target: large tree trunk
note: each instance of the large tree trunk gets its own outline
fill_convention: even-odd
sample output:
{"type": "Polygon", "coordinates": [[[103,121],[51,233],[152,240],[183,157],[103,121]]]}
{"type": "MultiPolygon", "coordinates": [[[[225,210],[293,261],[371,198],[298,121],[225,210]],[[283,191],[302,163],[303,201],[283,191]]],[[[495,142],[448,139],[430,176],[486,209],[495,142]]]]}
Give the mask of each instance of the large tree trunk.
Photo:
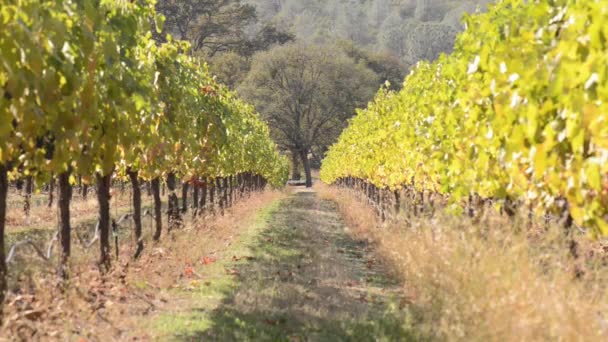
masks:
{"type": "Polygon", "coordinates": [[[160,178],[156,178],[151,181],[151,186],[154,199],[154,208],[155,228],[154,237],[153,237],[155,241],[159,241],[161,236],[162,228],[162,208],[160,192],[160,178]]]}
{"type": "Polygon", "coordinates": [[[299,161],[300,157],[297,152],[294,151],[291,153],[292,157],[292,175],[291,179],[294,180],[300,180],[301,176],[300,169],[300,165],[299,161]]]}
{"type": "Polygon", "coordinates": [[[312,178],[310,162],[308,158],[308,155],[307,150],[301,150],[300,153],[301,159],[304,166],[306,179],[306,187],[308,188],[312,187],[312,178]]]}
{"type": "Polygon", "coordinates": [[[8,171],[6,166],[0,163],[0,324],[2,321],[2,308],[7,288],[7,268],[5,260],[5,256],[4,235],[5,231],[6,209],[8,189],[8,171]]]}
{"type": "Polygon", "coordinates": [[[132,189],[133,212],[134,230],[134,235],[136,243],[136,250],[134,254],[135,259],[139,258],[144,248],[142,233],[141,203],[141,191],[139,183],[138,175],[138,171],[133,170],[130,168],[126,171],[131,181],[132,189]]]}
{"type": "Polygon", "coordinates": [[[60,223],[59,239],[61,246],[61,252],[59,270],[58,272],[60,276],[65,279],[68,275],[67,270],[67,265],[71,250],[71,236],[70,213],[70,206],[72,187],[69,181],[70,175],[70,171],[67,171],[60,174],[58,178],[59,194],[58,207],[60,223]]]}
{"type": "Polygon", "coordinates": [[[88,184],[84,183],[82,186],[82,199],[85,200],[87,199],[88,195],[88,184]]]}
{"type": "Polygon", "coordinates": [[[99,204],[99,221],[100,243],[100,254],[99,265],[102,272],[108,272],[111,266],[110,253],[110,240],[109,242],[111,225],[110,218],[110,197],[111,177],[111,173],[102,177],[101,173],[96,175],[97,181],[97,196],[99,204]]]}

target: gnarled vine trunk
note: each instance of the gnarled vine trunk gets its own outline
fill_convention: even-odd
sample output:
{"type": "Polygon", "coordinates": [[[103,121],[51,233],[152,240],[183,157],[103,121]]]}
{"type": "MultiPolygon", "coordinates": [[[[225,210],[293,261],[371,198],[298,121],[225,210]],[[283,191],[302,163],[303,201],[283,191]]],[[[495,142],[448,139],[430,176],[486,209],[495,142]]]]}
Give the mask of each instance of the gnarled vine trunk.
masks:
{"type": "Polygon", "coordinates": [[[160,178],[156,178],[151,181],[151,188],[154,200],[154,209],[155,231],[153,237],[154,241],[159,241],[161,236],[162,228],[162,206],[160,192],[160,178]]]}
{"type": "Polygon", "coordinates": [[[214,212],[214,207],[215,203],[214,199],[215,195],[215,186],[214,181],[211,177],[209,180],[209,199],[210,209],[213,214],[214,212]]]}
{"type": "Polygon", "coordinates": [[[193,199],[192,197],[193,205],[193,216],[195,217],[198,215],[199,211],[200,204],[199,201],[199,196],[200,186],[196,181],[194,185],[193,183],[193,195],[192,193],[193,199]]]}
{"type": "Polygon", "coordinates": [[[144,248],[142,233],[141,203],[141,190],[139,184],[138,171],[128,168],[127,173],[131,181],[132,189],[133,215],[134,227],[134,235],[136,243],[136,250],[134,254],[135,259],[139,258],[144,248]]]}
{"type": "Polygon", "coordinates": [[[97,182],[97,196],[98,200],[100,244],[100,254],[99,265],[102,272],[108,272],[111,266],[110,251],[110,228],[111,224],[110,219],[110,198],[111,174],[106,175],[96,174],[97,182]]]}
{"type": "Polygon", "coordinates": [[[176,192],[176,177],[174,173],[169,173],[167,176],[167,187],[169,192],[168,197],[168,212],[169,230],[173,229],[179,225],[180,217],[179,201],[176,192]]]}
{"type": "Polygon", "coordinates": [[[69,170],[58,175],[59,197],[58,202],[59,222],[59,238],[61,249],[60,263],[58,272],[60,277],[64,279],[68,278],[67,266],[68,260],[71,253],[71,235],[70,212],[70,203],[72,196],[72,186],[69,181],[70,175],[69,170]]]}
{"type": "Polygon", "coordinates": [[[48,208],[50,208],[53,206],[54,200],[55,183],[55,179],[53,174],[51,174],[51,178],[49,182],[49,191],[48,204],[48,208]]]}
{"type": "Polygon", "coordinates": [[[221,214],[222,215],[224,215],[224,205],[225,207],[223,192],[224,190],[222,184],[222,178],[217,178],[216,181],[217,192],[218,202],[221,214]]]}
{"type": "Polygon", "coordinates": [[[25,191],[24,206],[23,208],[25,216],[29,217],[31,210],[31,200],[33,189],[33,180],[32,176],[27,176],[29,177],[26,177],[25,187],[25,191]]]}
{"type": "Polygon", "coordinates": [[[189,184],[186,182],[185,181],[182,185],[182,213],[186,213],[188,210],[188,200],[189,184]]]}
{"type": "Polygon", "coordinates": [[[6,210],[8,187],[8,169],[5,164],[0,164],[0,324],[2,321],[2,306],[7,288],[7,282],[6,278],[7,274],[7,268],[5,260],[6,259],[5,255],[4,236],[5,232],[6,210]]]}

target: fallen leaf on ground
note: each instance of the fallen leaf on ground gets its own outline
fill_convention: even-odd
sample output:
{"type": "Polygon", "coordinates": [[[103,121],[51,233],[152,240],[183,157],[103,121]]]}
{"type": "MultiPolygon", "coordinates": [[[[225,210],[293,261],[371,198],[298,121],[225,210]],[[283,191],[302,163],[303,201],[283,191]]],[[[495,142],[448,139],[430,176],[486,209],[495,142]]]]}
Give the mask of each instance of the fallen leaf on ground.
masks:
{"type": "Polygon", "coordinates": [[[186,266],[184,270],[184,276],[188,277],[192,277],[194,274],[194,269],[190,266],[186,266]]]}
{"type": "Polygon", "coordinates": [[[211,257],[205,256],[200,261],[201,264],[204,265],[209,265],[214,263],[215,261],[216,263],[216,259],[211,257]]]}

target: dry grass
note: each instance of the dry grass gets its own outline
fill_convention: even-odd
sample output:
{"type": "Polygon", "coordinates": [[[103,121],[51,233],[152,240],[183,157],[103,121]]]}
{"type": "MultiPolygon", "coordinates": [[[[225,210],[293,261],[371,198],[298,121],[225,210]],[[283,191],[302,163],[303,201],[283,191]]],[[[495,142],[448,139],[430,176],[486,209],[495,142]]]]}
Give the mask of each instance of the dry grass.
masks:
{"type": "MultiPolygon", "coordinates": [[[[48,208],[48,196],[45,194],[33,194],[31,201],[32,205],[29,217],[24,214],[23,207],[25,199],[21,193],[12,188],[8,195],[8,202],[9,202],[6,219],[7,233],[13,233],[26,231],[33,228],[54,230],[58,225],[57,197],[52,207],[48,208]]],[[[71,219],[74,224],[96,218],[98,210],[98,205],[96,194],[92,191],[85,200],[77,193],[77,189],[74,189],[74,193],[70,208],[71,219]]],[[[117,208],[121,210],[130,208],[131,202],[131,189],[123,192],[116,190],[112,190],[112,205],[114,210],[117,208]]],[[[147,195],[145,190],[142,195],[142,205],[151,205],[152,201],[152,197],[147,195]]]]}
{"type": "Polygon", "coordinates": [[[213,255],[236,239],[258,210],[282,197],[284,193],[268,191],[239,202],[223,216],[208,216],[189,223],[184,228],[168,233],[164,232],[160,243],[151,242],[150,231],[146,236],[146,249],[143,256],[135,262],[131,259],[133,242],[128,239],[123,242],[118,260],[114,260],[114,268],[110,274],[101,275],[95,265],[97,250],[84,250],[75,248],[70,267],[72,276],[68,284],[59,288],[52,265],[34,264],[28,269],[20,271],[17,279],[13,279],[5,307],[5,319],[0,329],[0,341],[27,340],[61,340],[106,341],[133,339],[149,340],[154,338],[141,323],[142,319],[157,312],[169,310],[181,302],[172,297],[172,289],[188,285],[196,275],[196,268],[201,266],[202,257],[213,255]],[[191,266],[194,271],[194,275],[188,273],[191,266]]]}
{"type": "Polygon", "coordinates": [[[384,259],[390,263],[401,277],[408,300],[406,305],[416,317],[420,329],[440,340],[526,341],[533,340],[595,341],[608,339],[608,301],[606,289],[608,270],[602,257],[598,255],[599,244],[583,239],[578,240],[580,256],[576,261],[570,254],[568,245],[559,229],[550,228],[545,232],[531,232],[527,229],[515,229],[517,224],[497,214],[486,215],[478,223],[441,213],[433,218],[414,218],[408,223],[381,224],[371,208],[351,192],[319,185],[318,190],[321,197],[336,201],[354,233],[373,242],[384,259]]]}

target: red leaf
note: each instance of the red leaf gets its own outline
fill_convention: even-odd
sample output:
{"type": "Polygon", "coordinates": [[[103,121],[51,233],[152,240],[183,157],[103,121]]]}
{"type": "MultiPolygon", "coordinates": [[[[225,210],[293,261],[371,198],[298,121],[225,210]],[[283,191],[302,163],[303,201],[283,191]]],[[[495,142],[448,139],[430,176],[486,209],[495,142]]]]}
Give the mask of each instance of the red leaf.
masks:
{"type": "Polygon", "coordinates": [[[201,264],[204,265],[209,265],[214,263],[215,261],[216,263],[216,259],[215,259],[211,257],[205,256],[200,261],[201,264]]]}

